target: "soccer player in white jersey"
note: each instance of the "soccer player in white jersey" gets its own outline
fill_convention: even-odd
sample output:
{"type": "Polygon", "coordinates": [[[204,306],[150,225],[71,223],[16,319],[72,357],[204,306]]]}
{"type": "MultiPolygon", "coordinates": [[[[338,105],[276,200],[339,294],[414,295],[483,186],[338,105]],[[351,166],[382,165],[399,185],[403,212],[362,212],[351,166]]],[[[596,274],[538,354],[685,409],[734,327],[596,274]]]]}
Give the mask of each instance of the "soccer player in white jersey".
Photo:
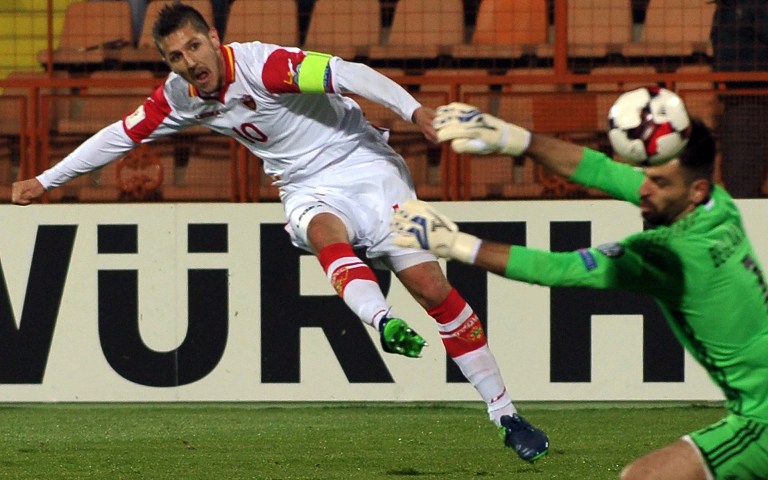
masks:
{"type": "Polygon", "coordinates": [[[358,104],[341,94],[353,93],[379,103],[419,126],[427,139],[436,142],[432,110],[422,106],[399,85],[365,65],[324,54],[257,42],[222,44],[217,33],[194,8],[178,3],[164,7],[153,27],[153,37],[164,60],[173,72],[137,110],[92,136],[60,162],[34,178],[16,182],[12,188],[12,201],[23,206],[75,177],[119,159],[136,146],[199,124],[236,139],[263,161],[265,172],[275,179],[288,222],[287,228],[293,244],[316,255],[328,278],[345,303],[364,322],[378,331],[384,351],[418,358],[426,342],[393,313],[371,269],[354,254],[353,247],[366,247],[368,256],[391,269],[422,307],[435,319],[445,348],[486,403],[490,419],[499,427],[505,442],[525,460],[532,461],[548,452],[548,437],[517,414],[477,315],[446,278],[432,253],[395,246],[389,228],[390,218],[397,205],[416,196],[405,161],[389,147],[383,132],[367,123],[358,104]]]}

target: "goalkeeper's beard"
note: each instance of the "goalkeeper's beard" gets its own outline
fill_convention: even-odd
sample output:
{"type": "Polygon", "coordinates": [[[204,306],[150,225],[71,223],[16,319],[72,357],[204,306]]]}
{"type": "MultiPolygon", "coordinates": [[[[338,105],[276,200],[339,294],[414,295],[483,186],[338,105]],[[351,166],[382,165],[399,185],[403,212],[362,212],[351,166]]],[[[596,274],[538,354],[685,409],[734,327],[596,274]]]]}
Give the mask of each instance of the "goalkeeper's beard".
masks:
{"type": "Polygon", "coordinates": [[[651,229],[656,228],[662,226],[666,226],[670,225],[673,221],[666,215],[663,212],[647,210],[642,211],[642,216],[644,223],[644,229],[651,229]]]}

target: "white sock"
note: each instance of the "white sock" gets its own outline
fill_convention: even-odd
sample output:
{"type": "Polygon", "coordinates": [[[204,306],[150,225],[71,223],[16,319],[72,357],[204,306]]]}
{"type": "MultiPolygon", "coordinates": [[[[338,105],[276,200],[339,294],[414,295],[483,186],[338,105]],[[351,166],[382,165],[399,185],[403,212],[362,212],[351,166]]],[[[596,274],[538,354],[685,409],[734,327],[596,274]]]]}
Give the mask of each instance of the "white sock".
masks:
{"type": "Polygon", "coordinates": [[[343,300],[352,311],[365,323],[378,330],[378,326],[382,318],[384,318],[391,309],[380,289],[378,283],[370,281],[357,279],[348,283],[344,291],[343,300]]]}
{"type": "Polygon", "coordinates": [[[488,406],[489,419],[499,426],[501,416],[515,414],[516,410],[510,396],[507,391],[494,357],[487,344],[482,347],[455,358],[454,359],[464,375],[476,389],[488,406]]]}

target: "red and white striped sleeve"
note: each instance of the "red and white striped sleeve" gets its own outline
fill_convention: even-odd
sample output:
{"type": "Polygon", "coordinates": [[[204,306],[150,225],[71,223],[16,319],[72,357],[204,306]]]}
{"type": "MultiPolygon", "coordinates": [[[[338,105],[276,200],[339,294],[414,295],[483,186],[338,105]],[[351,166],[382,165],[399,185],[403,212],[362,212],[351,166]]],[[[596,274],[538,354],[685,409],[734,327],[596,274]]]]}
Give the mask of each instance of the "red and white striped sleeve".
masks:
{"type": "Polygon", "coordinates": [[[173,133],[179,129],[180,123],[171,116],[173,111],[168,97],[169,91],[167,82],[162,85],[158,86],[142,105],[123,119],[123,124],[126,133],[134,142],[139,143],[173,133]]]}

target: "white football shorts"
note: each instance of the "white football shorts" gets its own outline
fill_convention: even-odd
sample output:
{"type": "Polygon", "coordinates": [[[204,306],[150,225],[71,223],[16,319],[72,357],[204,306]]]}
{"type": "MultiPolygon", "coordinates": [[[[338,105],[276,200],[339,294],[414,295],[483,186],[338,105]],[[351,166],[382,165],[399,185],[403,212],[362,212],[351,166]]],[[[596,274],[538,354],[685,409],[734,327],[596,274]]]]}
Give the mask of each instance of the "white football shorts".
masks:
{"type": "Polygon", "coordinates": [[[392,242],[393,235],[389,229],[390,220],[396,206],[405,200],[416,197],[411,177],[402,159],[377,157],[360,163],[348,163],[328,169],[306,180],[281,187],[281,197],[288,222],[286,228],[294,245],[305,250],[312,252],[307,239],[307,228],[312,218],[319,213],[331,213],[340,218],[347,228],[349,240],[353,247],[363,247],[367,249],[367,257],[375,260],[374,265],[379,268],[387,268],[397,272],[414,265],[436,260],[435,256],[426,251],[399,247],[392,242]]]}

